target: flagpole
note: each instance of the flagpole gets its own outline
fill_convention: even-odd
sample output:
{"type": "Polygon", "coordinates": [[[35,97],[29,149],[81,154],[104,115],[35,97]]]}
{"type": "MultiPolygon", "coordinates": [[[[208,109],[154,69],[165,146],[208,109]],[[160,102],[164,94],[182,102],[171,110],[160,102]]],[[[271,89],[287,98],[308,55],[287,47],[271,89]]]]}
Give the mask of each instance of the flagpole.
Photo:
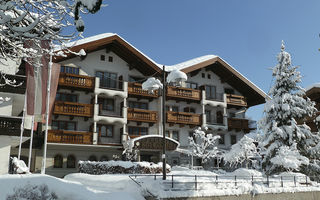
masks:
{"type": "Polygon", "coordinates": [[[21,154],[22,142],[24,127],[24,123],[26,108],[26,104],[27,96],[25,92],[24,104],[23,111],[23,113],[22,120],[20,128],[20,136],[19,147],[18,154],[18,158],[20,161],[21,154]]]}
{"type": "Polygon", "coordinates": [[[45,174],[46,165],[47,147],[47,142],[48,130],[49,116],[49,112],[50,94],[51,78],[52,60],[52,44],[50,41],[50,59],[48,67],[48,73],[47,90],[47,94],[46,111],[46,122],[45,127],[44,144],[43,158],[42,163],[41,174],[45,174]]]}

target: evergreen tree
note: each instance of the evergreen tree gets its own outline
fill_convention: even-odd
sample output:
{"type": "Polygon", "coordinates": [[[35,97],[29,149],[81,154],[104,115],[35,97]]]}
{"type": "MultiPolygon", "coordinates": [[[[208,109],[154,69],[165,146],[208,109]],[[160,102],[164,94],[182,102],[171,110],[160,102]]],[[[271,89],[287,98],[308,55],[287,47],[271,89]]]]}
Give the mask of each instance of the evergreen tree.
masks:
{"type": "Polygon", "coordinates": [[[296,120],[300,120],[304,118],[313,116],[317,110],[314,106],[315,104],[308,98],[304,98],[306,92],[298,85],[301,81],[301,76],[297,66],[291,66],[291,55],[285,51],[284,43],[282,41],[281,50],[277,58],[278,63],[273,69],[273,75],[275,78],[274,84],[269,93],[272,99],[267,101],[264,110],[264,115],[259,124],[259,128],[262,132],[264,134],[259,144],[264,150],[264,157],[262,161],[262,168],[265,170],[266,174],[273,174],[285,171],[299,171],[306,172],[306,169],[310,168],[309,163],[316,163],[313,161],[317,160],[317,154],[318,150],[317,145],[319,141],[319,136],[311,132],[310,128],[305,124],[298,124],[296,120]],[[295,154],[298,159],[293,160],[289,157],[283,158],[278,155],[291,155],[295,154]],[[278,159],[284,159],[280,163],[278,159]],[[279,152],[281,149],[286,151],[279,152]],[[295,165],[291,164],[296,161],[295,165]]]}

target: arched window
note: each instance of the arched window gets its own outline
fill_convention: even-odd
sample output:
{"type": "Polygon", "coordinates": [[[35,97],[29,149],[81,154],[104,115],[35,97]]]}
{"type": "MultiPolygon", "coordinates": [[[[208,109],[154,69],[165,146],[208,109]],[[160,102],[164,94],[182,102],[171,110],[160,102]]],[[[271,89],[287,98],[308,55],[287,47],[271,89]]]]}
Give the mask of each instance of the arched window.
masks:
{"type": "Polygon", "coordinates": [[[97,157],[95,155],[91,155],[88,160],[91,161],[97,161],[97,157]]]}
{"type": "Polygon", "coordinates": [[[106,156],[102,156],[100,160],[101,161],[108,161],[108,157],[106,156]]]}
{"type": "Polygon", "coordinates": [[[62,168],[63,166],[63,156],[59,154],[55,156],[54,159],[54,168],[62,168]]]}
{"type": "Polygon", "coordinates": [[[67,160],[67,168],[75,168],[76,166],[76,161],[75,156],[71,155],[68,155],[67,160]]]}

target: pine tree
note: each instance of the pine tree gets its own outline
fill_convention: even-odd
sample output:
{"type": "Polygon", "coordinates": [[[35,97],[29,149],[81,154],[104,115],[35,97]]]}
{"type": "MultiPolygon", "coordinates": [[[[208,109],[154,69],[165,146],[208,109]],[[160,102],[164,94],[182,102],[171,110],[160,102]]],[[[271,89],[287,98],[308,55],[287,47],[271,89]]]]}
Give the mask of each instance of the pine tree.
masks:
{"type": "Polygon", "coordinates": [[[278,63],[273,69],[273,75],[275,78],[274,84],[269,93],[272,99],[267,101],[264,110],[264,115],[259,124],[259,128],[263,134],[262,140],[259,145],[264,149],[264,157],[262,161],[262,168],[265,170],[266,174],[273,174],[285,171],[293,170],[296,171],[306,171],[309,167],[309,162],[314,162],[317,158],[317,147],[316,145],[319,141],[319,136],[311,132],[310,128],[305,124],[299,125],[296,120],[300,120],[304,118],[313,116],[317,110],[314,106],[315,104],[308,98],[304,98],[306,92],[298,85],[301,81],[301,76],[297,66],[291,66],[291,55],[285,51],[284,43],[282,41],[281,50],[277,57],[278,63]],[[296,165],[288,164],[293,161],[288,158],[283,158],[283,162],[278,162],[277,158],[281,159],[278,155],[290,155],[294,152],[300,159],[296,159],[296,165]],[[291,153],[283,154],[279,149],[286,150],[286,152],[291,151],[291,153]]]}

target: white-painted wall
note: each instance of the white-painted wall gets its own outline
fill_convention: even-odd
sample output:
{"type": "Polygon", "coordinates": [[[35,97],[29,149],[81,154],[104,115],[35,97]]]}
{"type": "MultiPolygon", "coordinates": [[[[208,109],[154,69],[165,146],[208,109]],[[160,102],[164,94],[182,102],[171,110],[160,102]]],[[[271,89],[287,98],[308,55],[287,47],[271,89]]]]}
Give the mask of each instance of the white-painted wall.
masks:
{"type": "Polygon", "coordinates": [[[9,164],[10,150],[11,146],[10,143],[10,138],[9,138],[5,136],[0,136],[0,175],[7,174],[8,172],[9,164]]]}

